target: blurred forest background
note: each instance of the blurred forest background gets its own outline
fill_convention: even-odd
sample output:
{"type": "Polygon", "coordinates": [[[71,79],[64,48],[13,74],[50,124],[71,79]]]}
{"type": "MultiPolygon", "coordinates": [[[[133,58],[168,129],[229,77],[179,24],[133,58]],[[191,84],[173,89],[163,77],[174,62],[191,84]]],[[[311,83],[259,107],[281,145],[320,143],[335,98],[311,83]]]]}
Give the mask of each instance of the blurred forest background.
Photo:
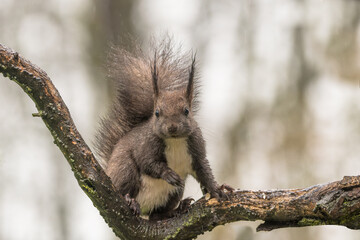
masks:
{"type": "MultiPolygon", "coordinates": [[[[360,2],[336,0],[319,1],[303,0],[226,0],[222,1],[210,0],[92,0],[0,0],[0,43],[12,48],[46,71],[64,99],[81,134],[91,147],[99,118],[105,113],[111,99],[111,87],[105,75],[106,52],[111,44],[117,42],[130,34],[145,44],[153,34],[160,36],[167,31],[186,50],[197,50],[202,80],[201,110],[198,118],[207,139],[208,156],[218,181],[242,189],[300,188],[340,179],[345,175],[358,175],[360,168],[360,2]]],[[[78,186],[68,165],[41,119],[30,116],[36,110],[32,101],[16,84],[0,75],[0,240],[79,240],[116,239],[88,198],[78,186]]],[[[197,239],[278,240],[332,239],[360,239],[360,232],[336,226],[326,226],[296,229],[283,229],[265,233],[256,233],[255,228],[260,222],[239,222],[219,227],[197,239]]],[[[186,195],[201,197],[199,185],[192,178],[187,183],[186,195]]]]}

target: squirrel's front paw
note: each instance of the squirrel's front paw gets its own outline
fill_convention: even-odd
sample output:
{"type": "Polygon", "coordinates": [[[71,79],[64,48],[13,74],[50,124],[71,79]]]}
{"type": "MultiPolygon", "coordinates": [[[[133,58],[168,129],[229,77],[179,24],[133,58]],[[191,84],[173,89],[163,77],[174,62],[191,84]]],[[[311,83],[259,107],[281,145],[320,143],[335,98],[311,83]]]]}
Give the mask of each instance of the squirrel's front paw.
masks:
{"type": "Polygon", "coordinates": [[[163,179],[170,184],[176,187],[184,187],[184,182],[178,174],[174,171],[170,169],[168,169],[162,174],[161,178],[163,179]]]}
{"type": "Polygon", "coordinates": [[[222,185],[217,187],[215,191],[211,192],[211,195],[212,197],[217,199],[218,200],[222,200],[224,199],[229,200],[229,198],[228,194],[233,192],[235,189],[230,186],[226,184],[224,184],[222,185]]]}

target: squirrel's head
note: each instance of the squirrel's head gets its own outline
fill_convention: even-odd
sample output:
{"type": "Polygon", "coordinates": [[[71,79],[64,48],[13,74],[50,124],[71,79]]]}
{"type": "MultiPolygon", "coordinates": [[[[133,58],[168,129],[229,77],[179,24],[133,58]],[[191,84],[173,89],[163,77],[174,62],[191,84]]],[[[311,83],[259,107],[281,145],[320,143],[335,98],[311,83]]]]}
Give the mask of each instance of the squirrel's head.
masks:
{"type": "Polygon", "coordinates": [[[158,75],[156,67],[156,60],[154,60],[154,64],[152,72],[154,95],[154,127],[153,125],[154,131],[160,138],[182,138],[190,135],[196,125],[193,115],[192,106],[194,90],[195,59],[194,57],[190,68],[187,86],[185,88],[173,90],[159,91],[158,82],[158,75]]]}

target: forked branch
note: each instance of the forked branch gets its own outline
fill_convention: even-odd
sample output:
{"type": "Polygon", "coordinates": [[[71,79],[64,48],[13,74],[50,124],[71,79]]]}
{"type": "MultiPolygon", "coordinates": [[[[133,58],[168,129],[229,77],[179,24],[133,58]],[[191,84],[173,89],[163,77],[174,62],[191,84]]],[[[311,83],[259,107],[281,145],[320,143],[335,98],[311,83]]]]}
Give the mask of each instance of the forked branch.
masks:
{"type": "Polygon", "coordinates": [[[229,194],[229,199],[220,203],[213,199],[202,198],[193,204],[188,212],[176,217],[161,221],[149,221],[133,215],[122,196],[119,195],[77,130],[66,106],[57,90],[45,72],[10,49],[0,44],[0,71],[5,76],[16,82],[31,98],[35,103],[39,112],[33,116],[40,116],[50,131],[57,145],[68,161],[80,186],[92,201],[115,234],[123,239],[191,239],[219,225],[241,220],[261,220],[266,221],[259,226],[257,230],[270,230],[285,227],[295,227],[317,225],[342,225],[352,229],[360,229],[360,176],[352,177],[345,177],[340,181],[314,186],[305,189],[260,191],[239,191],[229,194]]]}

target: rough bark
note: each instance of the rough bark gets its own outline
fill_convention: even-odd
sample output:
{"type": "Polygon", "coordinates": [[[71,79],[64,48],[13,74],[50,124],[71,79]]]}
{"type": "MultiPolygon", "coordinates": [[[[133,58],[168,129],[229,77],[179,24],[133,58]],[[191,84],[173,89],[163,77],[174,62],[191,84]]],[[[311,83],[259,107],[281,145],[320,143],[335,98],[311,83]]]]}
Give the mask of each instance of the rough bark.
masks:
{"type": "Polygon", "coordinates": [[[360,229],[360,176],[350,177],[345,177],[340,181],[310,187],[305,189],[258,191],[236,191],[230,194],[228,200],[219,202],[214,199],[208,199],[202,198],[193,204],[188,212],[176,217],[161,221],[150,221],[137,217],[132,214],[123,197],[119,195],[79,133],[76,128],[69,112],[59,93],[45,72],[10,49],[0,44],[0,71],[5,76],[16,82],[31,98],[35,103],[39,113],[33,115],[41,117],[53,136],[55,142],[68,161],[80,186],[92,201],[108,224],[117,236],[123,239],[191,239],[219,225],[241,220],[261,220],[266,221],[257,228],[265,231],[286,227],[297,227],[319,225],[342,225],[352,229],[360,229]]]}

